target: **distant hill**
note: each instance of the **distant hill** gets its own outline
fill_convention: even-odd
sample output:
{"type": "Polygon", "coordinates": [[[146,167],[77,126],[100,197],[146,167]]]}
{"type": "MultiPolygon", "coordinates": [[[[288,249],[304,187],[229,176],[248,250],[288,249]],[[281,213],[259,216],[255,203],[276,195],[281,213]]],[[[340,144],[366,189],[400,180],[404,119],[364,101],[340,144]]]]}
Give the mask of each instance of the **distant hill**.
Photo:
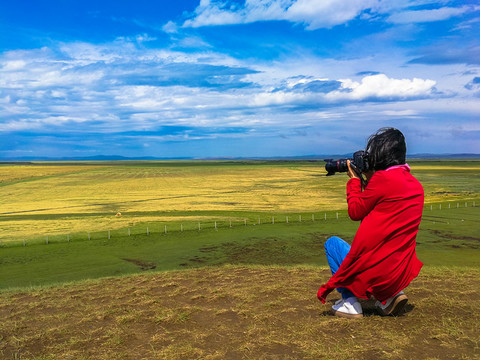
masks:
{"type": "MultiPolygon", "coordinates": [[[[105,155],[74,157],[51,157],[39,156],[17,157],[0,157],[0,162],[17,163],[17,162],[50,161],[143,161],[166,160],[218,160],[216,161],[228,160],[232,161],[237,160],[315,160],[347,158],[352,156],[351,152],[350,154],[336,154],[289,156],[267,157],[155,157],[151,156],[141,157],[128,157],[117,155],[105,155]]],[[[439,154],[421,153],[419,154],[409,154],[406,158],[413,159],[480,159],[480,154],[465,153],[457,154],[439,154]]]]}
{"type": "Polygon", "coordinates": [[[427,154],[417,154],[407,155],[407,158],[411,158],[412,159],[416,158],[423,159],[480,159],[480,154],[463,153],[457,154],[431,154],[425,153],[427,154]]]}
{"type": "Polygon", "coordinates": [[[127,157],[116,155],[99,155],[97,156],[73,157],[46,157],[42,156],[34,157],[36,156],[28,157],[6,157],[0,158],[0,162],[23,162],[46,161],[127,161],[134,160],[138,161],[145,160],[143,161],[156,160],[161,160],[161,158],[151,157],[127,157]]]}

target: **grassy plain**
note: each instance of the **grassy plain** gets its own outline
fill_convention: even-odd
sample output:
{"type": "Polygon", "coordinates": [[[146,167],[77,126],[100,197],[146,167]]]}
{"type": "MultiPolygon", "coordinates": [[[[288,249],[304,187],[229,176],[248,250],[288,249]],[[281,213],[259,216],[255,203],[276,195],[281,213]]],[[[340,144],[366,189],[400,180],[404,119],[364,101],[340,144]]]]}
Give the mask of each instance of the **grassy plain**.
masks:
{"type": "MultiPolygon", "coordinates": [[[[236,263],[271,265],[326,265],[321,245],[328,236],[338,235],[350,242],[359,224],[348,219],[345,209],[345,173],[327,178],[321,162],[143,162],[101,163],[60,163],[1,166],[1,209],[0,288],[22,287],[134,273],[146,269],[166,270],[236,263]],[[120,210],[122,217],[114,216],[120,210]]],[[[418,251],[428,265],[461,265],[480,266],[478,227],[479,208],[478,190],[480,186],[480,161],[413,161],[412,169],[425,187],[426,203],[423,220],[418,238],[418,251]]]]}
{"type": "Polygon", "coordinates": [[[343,182],[333,177],[327,188],[321,186],[325,181],[323,169],[318,164],[300,163],[227,163],[223,162],[199,163],[136,163],[127,163],[80,165],[78,169],[69,164],[50,164],[51,172],[45,172],[45,164],[26,165],[19,170],[17,165],[0,167],[0,182],[1,219],[4,230],[0,236],[3,241],[34,238],[39,236],[127,228],[139,223],[159,221],[195,221],[207,219],[231,217],[240,212],[299,212],[343,206],[342,192],[343,182]],[[122,218],[115,217],[116,212],[122,212],[122,218]],[[9,175],[13,169],[17,176],[9,175]]]}

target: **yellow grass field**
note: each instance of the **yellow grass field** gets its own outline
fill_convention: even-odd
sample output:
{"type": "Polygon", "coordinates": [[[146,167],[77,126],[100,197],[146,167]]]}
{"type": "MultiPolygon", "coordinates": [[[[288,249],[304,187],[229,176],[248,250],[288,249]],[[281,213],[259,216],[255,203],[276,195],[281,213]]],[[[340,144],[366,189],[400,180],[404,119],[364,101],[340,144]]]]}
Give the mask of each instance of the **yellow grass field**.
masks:
{"type": "MultiPolygon", "coordinates": [[[[346,209],[345,190],[346,174],[325,177],[324,162],[314,162],[200,162],[195,164],[191,162],[55,163],[36,163],[28,165],[0,164],[0,239],[4,242],[41,236],[123,228],[143,222],[166,221],[195,221],[205,218],[233,218],[235,212],[299,213],[346,209]]],[[[422,163],[412,166],[415,174],[424,184],[427,202],[434,202],[475,198],[478,194],[474,188],[480,183],[476,179],[480,171],[480,162],[422,163]]]]}

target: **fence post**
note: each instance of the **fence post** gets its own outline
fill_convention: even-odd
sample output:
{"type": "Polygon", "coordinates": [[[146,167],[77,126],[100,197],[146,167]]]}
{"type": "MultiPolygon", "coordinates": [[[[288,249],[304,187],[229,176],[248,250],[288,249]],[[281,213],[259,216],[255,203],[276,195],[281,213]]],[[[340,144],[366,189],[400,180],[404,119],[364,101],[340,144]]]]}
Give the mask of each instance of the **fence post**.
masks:
{"type": "Polygon", "coordinates": [[[67,236],[67,242],[70,242],[69,235],[68,233],[67,236]]]}
{"type": "Polygon", "coordinates": [[[244,219],[244,225],[247,226],[247,221],[248,220],[244,219]]]}
{"type": "Polygon", "coordinates": [[[336,218],[338,221],[338,212],[336,212],[336,218]]]}
{"type": "Polygon", "coordinates": [[[215,221],[215,230],[217,230],[217,221],[215,221]]]}
{"type": "Polygon", "coordinates": [[[49,240],[47,235],[46,240],[46,244],[48,245],[49,244],[49,240]]]}
{"type": "Polygon", "coordinates": [[[300,214],[299,216],[299,222],[301,222],[302,221],[301,216],[300,214]]]}
{"type": "Polygon", "coordinates": [[[229,222],[230,222],[230,228],[232,228],[232,223],[231,218],[229,222]]]}
{"type": "Polygon", "coordinates": [[[199,231],[201,230],[201,226],[199,221],[198,223],[198,227],[199,231]]]}
{"type": "Polygon", "coordinates": [[[181,232],[183,232],[183,224],[181,224],[181,232]]]}
{"type": "Polygon", "coordinates": [[[276,223],[275,222],[274,216],[272,216],[272,224],[276,223]]]}
{"type": "Polygon", "coordinates": [[[316,221],[314,219],[314,214],[312,214],[312,222],[316,221]]]}
{"type": "Polygon", "coordinates": [[[23,245],[25,248],[26,244],[26,239],[24,239],[23,241],[23,245]]]}
{"type": "Polygon", "coordinates": [[[443,209],[442,208],[442,204],[439,205],[439,210],[443,209]]]}
{"type": "Polygon", "coordinates": [[[167,234],[167,225],[165,225],[165,234],[167,234]]]}
{"type": "Polygon", "coordinates": [[[128,236],[131,236],[131,232],[129,227],[128,230],[128,236]]]}
{"type": "Polygon", "coordinates": [[[286,216],[286,223],[290,222],[288,220],[288,216],[286,216]]]}
{"type": "Polygon", "coordinates": [[[88,240],[91,240],[90,232],[88,232],[88,240]]]}
{"type": "Polygon", "coordinates": [[[147,237],[149,234],[149,227],[147,225],[147,237]]]}
{"type": "Polygon", "coordinates": [[[111,234],[109,229],[108,231],[108,238],[110,241],[111,238],[111,234]]]}
{"type": "Polygon", "coordinates": [[[325,212],[324,216],[325,222],[327,219],[327,214],[325,212]]]}

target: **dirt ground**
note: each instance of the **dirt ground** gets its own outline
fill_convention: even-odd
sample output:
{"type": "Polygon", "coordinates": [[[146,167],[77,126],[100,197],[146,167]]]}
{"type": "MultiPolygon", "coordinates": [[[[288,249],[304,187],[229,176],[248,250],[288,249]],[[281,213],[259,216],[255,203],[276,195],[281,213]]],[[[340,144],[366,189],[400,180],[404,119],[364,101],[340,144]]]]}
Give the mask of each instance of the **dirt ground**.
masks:
{"type": "Polygon", "coordinates": [[[223,266],[161,273],[148,272],[137,276],[105,279],[23,292],[7,292],[0,294],[0,358],[5,359],[320,359],[480,359],[480,292],[480,271],[471,269],[424,268],[419,276],[406,290],[409,300],[407,313],[398,317],[379,317],[370,301],[363,301],[364,317],[358,320],[336,318],[329,314],[330,305],[340,296],[332,292],[326,305],[316,299],[317,288],[330,277],[327,269],[310,267],[223,266]]]}

